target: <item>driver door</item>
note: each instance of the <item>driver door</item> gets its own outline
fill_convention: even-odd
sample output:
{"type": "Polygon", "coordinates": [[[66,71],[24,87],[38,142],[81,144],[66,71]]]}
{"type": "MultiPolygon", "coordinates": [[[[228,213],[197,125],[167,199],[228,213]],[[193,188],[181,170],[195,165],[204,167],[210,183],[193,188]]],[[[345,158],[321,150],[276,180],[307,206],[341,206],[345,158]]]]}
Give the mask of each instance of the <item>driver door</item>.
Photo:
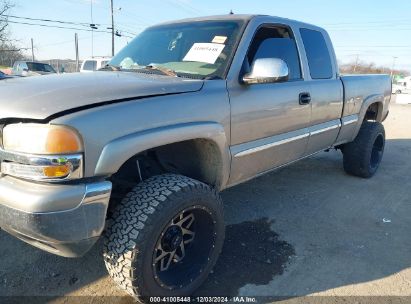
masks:
{"type": "Polygon", "coordinates": [[[273,25],[273,26],[266,25],[258,29],[249,47],[239,79],[248,72],[254,61],[260,58],[279,58],[287,63],[289,70],[289,77],[288,81],[276,83],[246,84],[239,82],[228,82],[228,90],[230,95],[231,109],[231,142],[232,164],[229,184],[235,184],[272,169],[296,160],[304,156],[309,137],[309,129],[311,114],[311,106],[309,101],[310,89],[302,77],[299,55],[291,29],[284,26],[273,25]]]}

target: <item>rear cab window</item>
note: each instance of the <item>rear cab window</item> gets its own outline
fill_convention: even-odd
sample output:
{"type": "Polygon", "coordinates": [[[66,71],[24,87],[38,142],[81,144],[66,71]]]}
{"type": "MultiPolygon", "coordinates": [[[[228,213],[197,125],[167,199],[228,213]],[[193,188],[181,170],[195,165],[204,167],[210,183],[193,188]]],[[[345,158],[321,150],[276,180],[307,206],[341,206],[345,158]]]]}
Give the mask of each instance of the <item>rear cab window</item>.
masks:
{"type": "Polygon", "coordinates": [[[301,38],[302,38],[306,54],[310,71],[311,79],[329,79],[333,77],[333,68],[329,50],[325,39],[322,33],[318,31],[305,28],[300,29],[301,38]]]}
{"type": "Polygon", "coordinates": [[[84,62],[83,69],[84,70],[95,71],[97,67],[97,61],[93,60],[87,60],[84,62]]]}

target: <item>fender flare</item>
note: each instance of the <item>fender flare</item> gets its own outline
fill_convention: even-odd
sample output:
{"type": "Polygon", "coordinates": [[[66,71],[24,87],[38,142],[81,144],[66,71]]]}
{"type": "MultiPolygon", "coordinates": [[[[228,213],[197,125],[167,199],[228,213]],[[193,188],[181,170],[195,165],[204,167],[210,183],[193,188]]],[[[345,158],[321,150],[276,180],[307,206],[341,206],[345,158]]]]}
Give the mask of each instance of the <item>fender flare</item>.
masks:
{"type": "Polygon", "coordinates": [[[105,145],[98,160],[95,170],[95,175],[108,176],[116,173],[125,162],[137,154],[150,149],[174,143],[196,139],[204,139],[209,140],[215,143],[220,153],[222,166],[217,173],[217,181],[216,188],[221,189],[227,184],[229,176],[231,157],[225,132],[223,126],[214,122],[195,122],[193,123],[185,123],[151,129],[130,134],[112,141],[105,145]]]}
{"type": "Polygon", "coordinates": [[[380,94],[374,94],[376,95],[371,95],[365,99],[364,100],[359,113],[358,116],[358,120],[352,139],[353,140],[356,138],[361,127],[366,114],[367,109],[373,104],[378,104],[378,107],[382,109],[378,111],[377,121],[382,121],[384,117],[383,118],[384,106],[384,95],[380,94]]]}

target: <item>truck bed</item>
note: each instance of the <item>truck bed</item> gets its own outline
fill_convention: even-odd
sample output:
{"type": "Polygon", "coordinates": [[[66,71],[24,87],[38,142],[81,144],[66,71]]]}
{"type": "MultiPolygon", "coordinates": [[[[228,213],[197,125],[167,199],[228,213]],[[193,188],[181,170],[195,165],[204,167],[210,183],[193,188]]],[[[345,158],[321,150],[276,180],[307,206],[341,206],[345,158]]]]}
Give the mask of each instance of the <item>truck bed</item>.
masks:
{"type": "Polygon", "coordinates": [[[336,146],[353,141],[359,132],[363,119],[368,119],[366,116],[366,112],[370,105],[375,103],[379,105],[375,109],[375,115],[374,120],[381,122],[387,117],[388,113],[389,105],[391,98],[391,79],[389,75],[345,75],[340,77],[344,88],[344,94],[343,98],[344,102],[341,120],[341,129],[335,145],[336,146]]]}
{"type": "Polygon", "coordinates": [[[386,116],[388,112],[388,108],[391,97],[391,93],[392,87],[390,75],[345,75],[340,77],[344,87],[344,108],[342,117],[359,114],[362,105],[367,99],[379,96],[383,96],[384,102],[381,114],[383,120],[386,116]]]}

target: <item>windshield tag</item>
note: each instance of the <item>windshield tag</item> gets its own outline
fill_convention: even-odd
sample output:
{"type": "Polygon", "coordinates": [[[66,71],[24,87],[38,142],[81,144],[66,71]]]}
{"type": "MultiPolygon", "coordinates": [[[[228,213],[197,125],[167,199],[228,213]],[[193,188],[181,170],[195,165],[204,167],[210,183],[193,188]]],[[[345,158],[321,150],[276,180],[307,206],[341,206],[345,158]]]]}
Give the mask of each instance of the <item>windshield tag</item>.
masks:
{"type": "Polygon", "coordinates": [[[227,39],[227,37],[225,36],[215,36],[213,40],[212,39],[212,43],[224,44],[227,39]]]}
{"type": "Polygon", "coordinates": [[[214,64],[223,50],[225,46],[224,44],[210,43],[195,43],[183,59],[183,61],[187,61],[202,62],[212,64],[214,64]]]}

